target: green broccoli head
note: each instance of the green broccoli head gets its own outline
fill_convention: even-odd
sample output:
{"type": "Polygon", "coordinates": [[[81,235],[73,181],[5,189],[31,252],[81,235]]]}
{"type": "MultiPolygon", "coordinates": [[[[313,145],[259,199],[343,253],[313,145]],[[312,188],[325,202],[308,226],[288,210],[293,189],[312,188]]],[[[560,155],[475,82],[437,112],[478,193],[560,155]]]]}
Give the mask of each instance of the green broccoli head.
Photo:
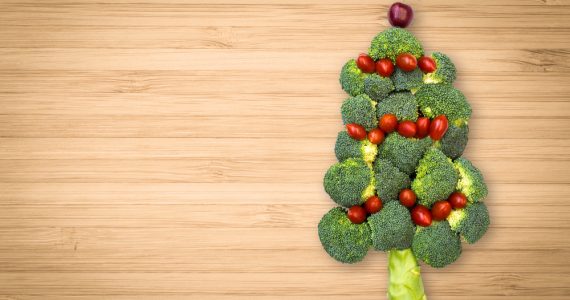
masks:
{"type": "Polygon", "coordinates": [[[408,72],[402,70],[398,68],[395,68],[394,72],[391,76],[396,91],[409,91],[416,92],[420,88],[423,83],[422,79],[423,77],[423,72],[418,68],[412,71],[408,72]]]}
{"type": "Polygon", "coordinates": [[[457,172],[454,167],[453,162],[438,149],[433,147],[428,150],[420,161],[417,170],[416,177],[412,183],[412,189],[416,194],[419,203],[429,208],[438,200],[447,199],[450,194],[455,191],[459,177],[457,172]]]}
{"type": "Polygon", "coordinates": [[[321,243],[328,254],[339,262],[346,263],[355,263],[362,260],[365,256],[371,244],[371,234],[369,226],[366,222],[361,224],[354,224],[348,218],[345,211],[340,206],[332,209],[324,215],[318,225],[318,232],[321,243]]]}
{"type": "Polygon", "coordinates": [[[360,141],[356,140],[349,136],[346,131],[342,131],[338,133],[338,134],[335,146],[335,152],[337,159],[341,162],[349,158],[362,158],[366,162],[371,164],[375,160],[377,153],[377,145],[372,143],[367,139],[360,141]]]}
{"type": "Polygon", "coordinates": [[[370,74],[364,81],[364,90],[367,95],[372,99],[379,101],[383,99],[388,96],[388,94],[394,90],[394,85],[390,79],[385,77],[382,77],[377,74],[370,74]]]}
{"type": "Polygon", "coordinates": [[[445,134],[441,140],[437,142],[438,146],[445,155],[453,159],[460,157],[463,153],[468,141],[469,128],[467,124],[464,124],[460,126],[456,126],[455,124],[451,124],[445,134]]]}
{"type": "Polygon", "coordinates": [[[458,235],[452,231],[448,222],[444,220],[445,221],[435,222],[428,227],[417,226],[412,245],[412,250],[417,258],[429,265],[436,268],[442,268],[454,262],[458,259],[462,252],[460,239],[458,235]]]}
{"type": "Polygon", "coordinates": [[[396,249],[400,250],[410,248],[414,235],[414,226],[412,222],[409,210],[398,202],[392,201],[394,202],[387,203],[381,211],[373,215],[368,218],[368,223],[370,226],[373,246],[376,250],[385,251],[396,249]]]}
{"type": "Polygon", "coordinates": [[[450,84],[454,82],[456,78],[456,67],[448,56],[442,53],[438,52],[434,52],[431,56],[434,60],[436,64],[436,71],[423,75],[423,82],[427,84],[442,83],[450,84]]]}
{"type": "Polygon", "coordinates": [[[398,201],[399,192],[405,188],[409,188],[411,183],[410,177],[391,164],[388,160],[382,159],[377,159],[374,165],[375,182],[376,192],[378,196],[385,204],[394,201],[398,201]]]}
{"type": "Polygon", "coordinates": [[[376,108],[377,117],[379,118],[386,114],[390,113],[396,115],[399,121],[407,120],[416,121],[418,117],[418,105],[414,95],[409,92],[398,92],[391,94],[385,99],[377,104],[377,110],[376,108]]]}
{"type": "Polygon", "coordinates": [[[477,203],[469,203],[465,208],[457,210],[453,210],[450,214],[447,219],[451,227],[451,229],[459,233],[463,240],[470,244],[476,243],[486,232],[490,224],[490,219],[488,210],[484,203],[481,202],[477,203]]]}
{"type": "Polygon", "coordinates": [[[352,96],[356,96],[360,94],[364,93],[364,82],[365,78],[369,76],[369,74],[362,72],[358,67],[355,60],[351,59],[345,64],[341,70],[340,77],[340,83],[343,90],[352,96]]]}
{"type": "Polygon", "coordinates": [[[384,141],[379,147],[379,157],[387,160],[405,174],[409,174],[413,173],[419,161],[422,157],[427,149],[431,146],[432,140],[428,137],[422,139],[406,138],[396,133],[393,133],[388,135],[384,141]]]}
{"type": "Polygon", "coordinates": [[[368,132],[378,126],[378,120],[376,116],[376,102],[372,101],[367,95],[363,94],[353,97],[351,97],[345,100],[342,105],[341,108],[342,119],[345,125],[347,124],[354,123],[362,125],[368,132]]]}
{"type": "Polygon", "coordinates": [[[356,158],[350,158],[338,163],[332,165],[325,174],[324,181],[324,186],[325,190],[336,203],[345,207],[349,207],[362,204],[366,199],[374,194],[374,186],[373,173],[371,169],[364,160],[356,158]]]}
{"type": "Polygon", "coordinates": [[[449,122],[459,126],[468,122],[472,111],[470,105],[463,94],[452,86],[444,84],[425,84],[415,94],[417,100],[421,111],[424,115],[430,118],[434,118],[441,114],[446,115],[449,122]]]}
{"type": "Polygon", "coordinates": [[[417,58],[420,58],[424,52],[419,40],[410,32],[402,28],[392,27],[381,32],[373,39],[369,51],[369,55],[375,60],[384,58],[388,58],[395,62],[398,55],[404,53],[409,53],[413,55],[417,58]]]}
{"type": "Polygon", "coordinates": [[[473,202],[471,203],[482,201],[488,195],[488,190],[483,177],[482,173],[468,160],[464,158],[460,158],[454,161],[454,165],[455,169],[459,172],[459,180],[457,184],[457,190],[465,194],[469,202],[473,202]]]}

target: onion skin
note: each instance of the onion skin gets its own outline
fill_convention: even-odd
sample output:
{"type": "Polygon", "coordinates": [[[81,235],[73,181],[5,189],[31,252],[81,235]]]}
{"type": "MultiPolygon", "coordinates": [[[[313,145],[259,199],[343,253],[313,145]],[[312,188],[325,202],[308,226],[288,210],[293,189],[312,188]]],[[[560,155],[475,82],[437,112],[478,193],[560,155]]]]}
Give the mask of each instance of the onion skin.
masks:
{"type": "Polygon", "coordinates": [[[412,8],[408,5],[399,2],[395,2],[395,3],[391,5],[388,14],[388,19],[391,25],[395,27],[406,28],[411,22],[413,18],[413,12],[412,8]]]}

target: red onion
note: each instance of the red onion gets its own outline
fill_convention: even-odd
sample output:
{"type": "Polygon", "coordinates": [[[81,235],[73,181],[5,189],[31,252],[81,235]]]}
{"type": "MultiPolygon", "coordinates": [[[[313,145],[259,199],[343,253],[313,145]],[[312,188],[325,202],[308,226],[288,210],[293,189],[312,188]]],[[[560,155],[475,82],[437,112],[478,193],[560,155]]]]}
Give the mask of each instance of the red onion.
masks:
{"type": "Polygon", "coordinates": [[[390,8],[388,14],[388,18],[391,25],[395,27],[399,27],[404,28],[408,26],[411,22],[413,18],[413,12],[412,8],[408,5],[399,2],[395,2],[390,8]]]}

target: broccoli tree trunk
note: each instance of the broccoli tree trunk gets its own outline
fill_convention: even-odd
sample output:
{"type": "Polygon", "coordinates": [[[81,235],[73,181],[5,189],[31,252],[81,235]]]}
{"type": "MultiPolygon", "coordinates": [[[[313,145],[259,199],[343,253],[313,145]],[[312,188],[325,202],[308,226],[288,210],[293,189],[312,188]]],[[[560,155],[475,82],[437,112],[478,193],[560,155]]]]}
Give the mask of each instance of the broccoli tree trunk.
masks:
{"type": "Polygon", "coordinates": [[[420,268],[411,249],[407,249],[403,250],[393,250],[389,251],[389,264],[388,262],[389,274],[388,299],[393,300],[427,300],[424,290],[423,284],[420,272],[420,268]]]}

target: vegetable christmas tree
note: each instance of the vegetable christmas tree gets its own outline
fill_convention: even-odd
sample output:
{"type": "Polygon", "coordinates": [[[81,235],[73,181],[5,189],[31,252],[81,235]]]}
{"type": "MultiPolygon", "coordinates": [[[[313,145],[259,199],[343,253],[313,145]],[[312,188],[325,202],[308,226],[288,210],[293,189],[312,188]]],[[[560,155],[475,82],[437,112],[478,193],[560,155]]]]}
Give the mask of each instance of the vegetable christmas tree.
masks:
{"type": "Polygon", "coordinates": [[[318,233],[323,247],[330,256],[342,263],[355,263],[361,261],[370,249],[388,252],[389,285],[388,299],[427,299],[422,282],[418,260],[436,268],[442,268],[456,261],[461,254],[461,241],[471,244],[477,242],[486,232],[490,222],[488,212],[483,200],[487,195],[487,189],[480,171],[468,160],[461,156],[468,142],[468,122],[471,115],[471,108],[464,95],[452,85],[456,77],[456,69],[449,57],[437,51],[426,57],[420,43],[411,33],[404,29],[411,21],[413,13],[409,6],[396,2],[389,10],[390,23],[395,26],[380,33],[373,39],[368,53],[348,61],[341,70],[340,85],[351,96],[342,103],[341,112],[346,131],[339,132],[334,151],[339,162],[330,167],[324,178],[324,189],[338,205],[323,216],[318,226],[318,233]]]}

